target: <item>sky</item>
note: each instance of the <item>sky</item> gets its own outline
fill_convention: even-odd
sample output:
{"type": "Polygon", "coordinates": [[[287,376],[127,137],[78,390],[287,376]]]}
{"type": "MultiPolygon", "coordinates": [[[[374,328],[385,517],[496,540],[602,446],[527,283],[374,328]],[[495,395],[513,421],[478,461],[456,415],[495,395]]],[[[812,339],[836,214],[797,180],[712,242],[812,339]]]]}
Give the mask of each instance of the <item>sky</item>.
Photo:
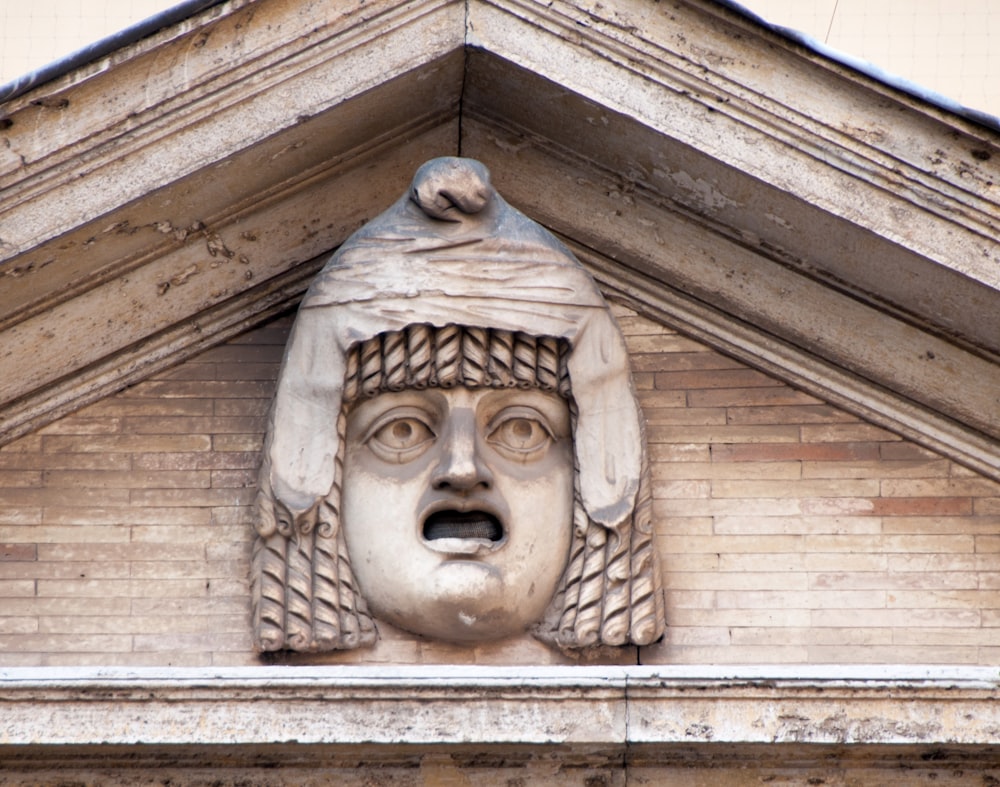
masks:
{"type": "MultiPolygon", "coordinates": [[[[797,29],[828,45],[878,66],[888,72],[990,115],[1000,114],[1000,0],[737,0],[769,22],[797,29]]],[[[0,0],[0,84],[6,83],[175,4],[176,0],[0,0]]]]}

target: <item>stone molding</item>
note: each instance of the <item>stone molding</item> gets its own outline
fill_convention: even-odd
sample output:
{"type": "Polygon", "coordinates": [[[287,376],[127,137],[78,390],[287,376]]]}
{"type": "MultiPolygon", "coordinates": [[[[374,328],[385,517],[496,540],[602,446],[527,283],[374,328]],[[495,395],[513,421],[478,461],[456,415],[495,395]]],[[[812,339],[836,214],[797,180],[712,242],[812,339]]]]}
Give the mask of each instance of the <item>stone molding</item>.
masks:
{"type": "Polygon", "coordinates": [[[11,747],[146,745],[245,745],[284,744],[491,746],[496,745],[584,747],[602,751],[639,745],[775,744],[976,746],[995,743],[1000,725],[1000,681],[996,668],[886,667],[496,667],[375,667],[176,669],[0,669],[0,753],[11,747]]]}

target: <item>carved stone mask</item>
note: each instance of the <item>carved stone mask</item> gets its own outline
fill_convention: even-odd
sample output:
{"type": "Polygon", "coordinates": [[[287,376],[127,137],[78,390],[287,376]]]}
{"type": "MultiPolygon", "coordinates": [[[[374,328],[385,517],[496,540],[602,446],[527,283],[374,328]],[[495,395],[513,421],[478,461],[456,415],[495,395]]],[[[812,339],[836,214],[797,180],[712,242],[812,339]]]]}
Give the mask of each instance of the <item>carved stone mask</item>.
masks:
{"type": "Polygon", "coordinates": [[[259,649],[325,650],[371,644],[377,633],[370,614],[422,635],[460,641],[505,637],[533,626],[536,635],[563,648],[651,642],[662,634],[662,601],[651,536],[650,501],[642,425],[632,389],[623,339],[593,281],[562,243],[504,202],[493,190],[485,166],[467,159],[436,159],[419,168],[410,192],[345,242],[316,279],[302,302],[282,365],[260,476],[258,535],[252,571],[256,639],[259,649]]]}
{"type": "Polygon", "coordinates": [[[390,392],[356,403],[348,415],[343,491],[343,526],[358,585],[376,618],[421,635],[455,641],[489,640],[517,634],[542,617],[564,571],[570,546],[573,512],[573,462],[568,403],[557,394],[536,390],[460,387],[390,392]]]}

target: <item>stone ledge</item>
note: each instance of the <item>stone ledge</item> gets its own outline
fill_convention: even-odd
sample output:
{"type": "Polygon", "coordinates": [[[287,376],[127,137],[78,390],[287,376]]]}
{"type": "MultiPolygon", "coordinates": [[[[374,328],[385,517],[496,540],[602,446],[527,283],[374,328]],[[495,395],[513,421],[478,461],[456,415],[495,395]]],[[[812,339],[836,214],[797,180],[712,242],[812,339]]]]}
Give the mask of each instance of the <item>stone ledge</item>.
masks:
{"type": "Polygon", "coordinates": [[[972,746],[994,743],[1000,736],[1000,673],[992,668],[895,667],[515,667],[370,667],[186,669],[0,669],[0,747],[151,745],[255,746],[287,743],[369,747],[438,744],[453,746],[564,746],[608,751],[637,745],[656,746],[739,744],[937,745],[972,746]]]}

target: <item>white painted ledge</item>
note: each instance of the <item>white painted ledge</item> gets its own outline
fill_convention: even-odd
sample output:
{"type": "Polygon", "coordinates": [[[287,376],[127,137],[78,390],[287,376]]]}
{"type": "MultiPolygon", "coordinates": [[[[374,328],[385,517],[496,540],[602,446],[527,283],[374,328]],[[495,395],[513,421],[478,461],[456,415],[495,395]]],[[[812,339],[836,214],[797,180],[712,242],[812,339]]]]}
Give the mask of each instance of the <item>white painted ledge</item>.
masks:
{"type": "Polygon", "coordinates": [[[1000,740],[1000,670],[992,668],[914,667],[510,667],[380,667],[177,669],[0,669],[0,746],[139,744],[160,745],[211,744],[238,745],[284,744],[398,745],[402,744],[553,745],[616,747],[639,744],[757,743],[978,745],[1000,740]]]}

